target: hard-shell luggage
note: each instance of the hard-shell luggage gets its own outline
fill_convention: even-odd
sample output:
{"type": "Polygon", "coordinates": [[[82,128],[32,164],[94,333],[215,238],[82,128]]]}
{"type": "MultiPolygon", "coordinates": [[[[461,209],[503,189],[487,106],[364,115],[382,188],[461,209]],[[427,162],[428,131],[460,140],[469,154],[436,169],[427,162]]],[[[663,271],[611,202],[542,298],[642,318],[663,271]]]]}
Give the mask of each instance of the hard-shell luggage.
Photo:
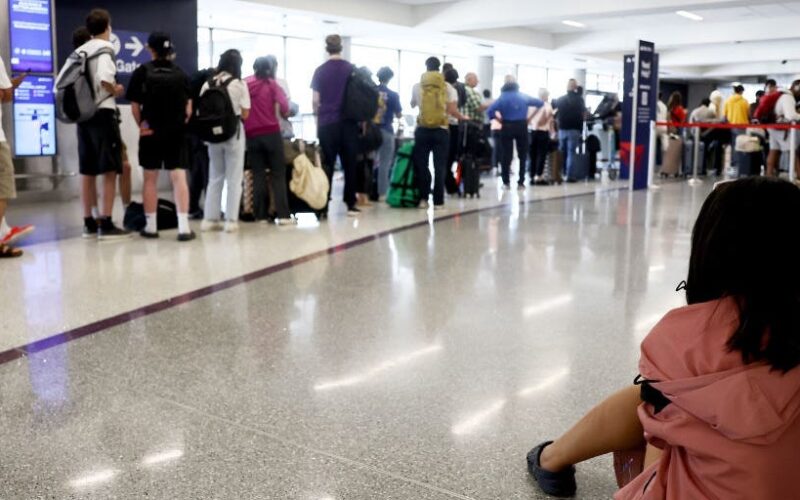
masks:
{"type": "Polygon", "coordinates": [[[563,167],[563,158],[560,150],[556,148],[549,153],[546,163],[544,176],[550,184],[561,184],[563,181],[562,173],[563,167]]]}
{"type": "Polygon", "coordinates": [[[589,175],[590,161],[589,154],[585,152],[580,152],[580,150],[573,153],[572,160],[573,158],[571,169],[568,173],[568,177],[572,180],[581,181],[587,179],[589,175]]]}
{"type": "Polygon", "coordinates": [[[679,137],[675,135],[670,135],[668,139],[668,144],[665,152],[663,156],[663,164],[661,165],[660,174],[662,177],[671,176],[676,176],[680,174],[684,153],[684,147],[683,140],[679,137]]]}
{"type": "Polygon", "coordinates": [[[744,152],[736,151],[739,171],[739,177],[756,176],[760,176],[763,159],[763,155],[761,151],[751,152],[744,152]]]}
{"type": "Polygon", "coordinates": [[[459,164],[459,168],[461,175],[461,192],[462,196],[476,197],[480,198],[480,169],[477,160],[471,155],[464,155],[459,164]]]}

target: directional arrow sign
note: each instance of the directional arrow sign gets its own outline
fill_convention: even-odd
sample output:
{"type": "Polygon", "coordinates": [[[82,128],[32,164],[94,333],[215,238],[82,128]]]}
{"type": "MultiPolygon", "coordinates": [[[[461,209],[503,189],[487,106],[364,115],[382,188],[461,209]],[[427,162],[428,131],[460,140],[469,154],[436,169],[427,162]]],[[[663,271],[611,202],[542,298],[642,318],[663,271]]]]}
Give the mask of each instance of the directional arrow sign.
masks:
{"type": "Polygon", "coordinates": [[[145,46],[137,36],[133,35],[129,37],[131,41],[125,44],[125,49],[131,51],[131,55],[135,58],[139,56],[139,55],[143,50],[145,46]]]}

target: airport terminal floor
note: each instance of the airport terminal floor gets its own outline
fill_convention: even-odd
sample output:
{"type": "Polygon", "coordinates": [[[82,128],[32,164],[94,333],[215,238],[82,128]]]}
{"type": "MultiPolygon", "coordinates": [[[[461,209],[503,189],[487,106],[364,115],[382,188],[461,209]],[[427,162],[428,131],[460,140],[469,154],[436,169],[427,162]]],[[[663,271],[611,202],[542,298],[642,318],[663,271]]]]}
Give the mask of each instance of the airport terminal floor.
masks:
{"type": "MultiPolygon", "coordinates": [[[[329,222],[285,229],[247,224],[239,234],[204,234],[196,245],[181,245],[171,238],[102,243],[70,237],[30,243],[24,258],[0,266],[2,314],[0,342],[0,473],[3,498],[257,498],[317,500],[404,499],[544,499],[526,472],[525,454],[535,444],[558,435],[608,393],[631,384],[636,374],[640,340],[665,312],[686,302],[674,288],[686,275],[692,225],[711,184],[665,183],[658,191],[630,193],[624,184],[605,182],[502,192],[488,181],[482,200],[450,200],[444,213],[374,207],[357,220],[345,218],[343,205],[335,207],[329,222]]],[[[610,456],[578,466],[579,499],[611,498],[616,488],[610,456]]],[[[66,206],[44,204],[36,209],[53,214],[66,206]]]]}

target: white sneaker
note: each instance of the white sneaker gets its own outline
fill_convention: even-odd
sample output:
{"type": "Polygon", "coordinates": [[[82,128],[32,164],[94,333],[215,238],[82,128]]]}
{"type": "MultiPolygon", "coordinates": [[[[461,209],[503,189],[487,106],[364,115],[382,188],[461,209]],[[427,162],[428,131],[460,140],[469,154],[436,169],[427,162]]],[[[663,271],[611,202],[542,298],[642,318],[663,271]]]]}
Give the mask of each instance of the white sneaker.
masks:
{"type": "Polygon", "coordinates": [[[430,206],[428,201],[421,201],[419,205],[419,209],[426,210],[428,210],[430,206]]]}
{"type": "Polygon", "coordinates": [[[274,223],[278,226],[288,226],[297,225],[297,220],[291,217],[287,218],[276,218],[274,223]]]}
{"type": "Polygon", "coordinates": [[[232,221],[226,221],[224,225],[224,232],[229,233],[234,233],[239,231],[239,226],[238,222],[232,221]]]}
{"type": "Polygon", "coordinates": [[[222,231],[223,229],[223,225],[220,221],[203,220],[201,223],[201,232],[222,231]]]}
{"type": "Polygon", "coordinates": [[[434,211],[442,211],[446,209],[444,204],[441,205],[434,205],[434,211]]]}

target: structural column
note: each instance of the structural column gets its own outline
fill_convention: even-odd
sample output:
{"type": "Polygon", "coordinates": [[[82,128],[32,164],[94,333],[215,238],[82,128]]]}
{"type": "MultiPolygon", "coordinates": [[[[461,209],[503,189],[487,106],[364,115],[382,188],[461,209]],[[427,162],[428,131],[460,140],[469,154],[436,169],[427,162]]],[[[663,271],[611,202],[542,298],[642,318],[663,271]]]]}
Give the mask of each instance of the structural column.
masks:
{"type": "Polygon", "coordinates": [[[494,56],[480,56],[478,59],[478,65],[477,74],[480,82],[478,88],[482,95],[483,89],[492,89],[494,74],[494,56]]]}

